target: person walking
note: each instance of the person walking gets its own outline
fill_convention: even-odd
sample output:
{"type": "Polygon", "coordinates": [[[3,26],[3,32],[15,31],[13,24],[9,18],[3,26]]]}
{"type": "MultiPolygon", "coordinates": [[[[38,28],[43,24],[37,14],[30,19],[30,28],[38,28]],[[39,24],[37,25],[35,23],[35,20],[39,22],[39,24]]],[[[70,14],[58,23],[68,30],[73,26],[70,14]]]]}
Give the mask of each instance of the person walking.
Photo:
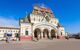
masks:
{"type": "Polygon", "coordinates": [[[9,38],[10,37],[6,36],[6,43],[9,43],[9,38]]]}

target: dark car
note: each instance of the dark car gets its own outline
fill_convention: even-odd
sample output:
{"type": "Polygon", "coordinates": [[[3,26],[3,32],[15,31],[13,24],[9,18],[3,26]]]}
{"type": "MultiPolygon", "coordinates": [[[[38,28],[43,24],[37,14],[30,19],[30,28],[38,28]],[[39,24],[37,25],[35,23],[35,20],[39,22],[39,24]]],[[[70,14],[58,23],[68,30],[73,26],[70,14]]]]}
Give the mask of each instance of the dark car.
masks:
{"type": "Polygon", "coordinates": [[[75,36],[76,39],[80,39],[80,34],[78,34],[76,35],[75,36]]]}

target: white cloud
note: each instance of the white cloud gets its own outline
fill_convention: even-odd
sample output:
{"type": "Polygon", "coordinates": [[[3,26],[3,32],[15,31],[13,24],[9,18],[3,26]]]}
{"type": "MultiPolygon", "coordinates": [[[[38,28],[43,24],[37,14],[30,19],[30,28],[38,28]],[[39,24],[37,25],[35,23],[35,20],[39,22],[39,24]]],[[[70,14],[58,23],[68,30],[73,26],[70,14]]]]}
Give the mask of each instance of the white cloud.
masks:
{"type": "Polygon", "coordinates": [[[19,27],[19,21],[11,18],[8,18],[0,17],[0,27],[19,27]]]}

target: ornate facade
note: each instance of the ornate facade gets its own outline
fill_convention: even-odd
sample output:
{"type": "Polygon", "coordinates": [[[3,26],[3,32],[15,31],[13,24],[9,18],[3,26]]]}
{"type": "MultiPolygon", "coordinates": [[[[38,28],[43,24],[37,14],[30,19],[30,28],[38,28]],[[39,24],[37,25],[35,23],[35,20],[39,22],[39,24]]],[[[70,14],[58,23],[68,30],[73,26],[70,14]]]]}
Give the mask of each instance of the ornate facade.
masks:
{"type": "Polygon", "coordinates": [[[22,40],[26,40],[39,39],[47,39],[60,38],[58,39],[62,38],[66,38],[64,37],[66,36],[64,27],[61,26],[58,19],[56,18],[55,17],[53,13],[50,9],[46,8],[43,8],[38,6],[34,6],[33,9],[32,13],[25,17],[26,18],[20,19],[20,39],[22,40]]]}

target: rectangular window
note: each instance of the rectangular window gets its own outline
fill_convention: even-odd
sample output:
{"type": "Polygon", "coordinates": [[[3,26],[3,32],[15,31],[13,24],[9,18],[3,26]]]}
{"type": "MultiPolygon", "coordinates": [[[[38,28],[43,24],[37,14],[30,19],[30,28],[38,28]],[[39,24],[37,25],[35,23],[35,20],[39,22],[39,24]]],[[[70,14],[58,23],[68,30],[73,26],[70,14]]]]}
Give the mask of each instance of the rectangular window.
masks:
{"type": "Polygon", "coordinates": [[[40,19],[39,17],[39,21],[40,23],[40,19]]]}
{"type": "Polygon", "coordinates": [[[28,35],[28,31],[25,31],[25,35],[28,35]]]}
{"type": "Polygon", "coordinates": [[[35,17],[34,20],[35,22],[35,17]]]}
{"type": "Polygon", "coordinates": [[[4,33],[4,30],[3,31],[4,33]]]}

